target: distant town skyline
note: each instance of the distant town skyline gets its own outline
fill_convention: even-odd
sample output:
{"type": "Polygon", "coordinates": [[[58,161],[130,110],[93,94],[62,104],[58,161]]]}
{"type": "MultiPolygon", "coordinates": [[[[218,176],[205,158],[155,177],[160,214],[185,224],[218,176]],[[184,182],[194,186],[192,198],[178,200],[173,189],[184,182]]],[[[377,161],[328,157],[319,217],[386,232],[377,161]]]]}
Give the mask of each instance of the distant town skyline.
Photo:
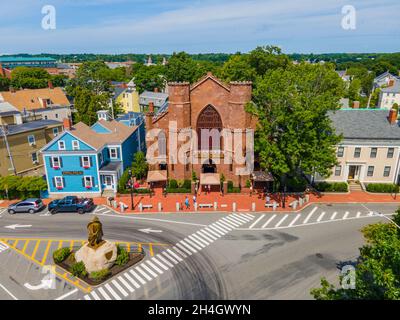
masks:
{"type": "Polygon", "coordinates": [[[299,1],[289,0],[198,0],[194,1],[180,0],[163,1],[159,0],[41,0],[32,1],[14,0],[4,1],[0,15],[0,33],[2,37],[2,44],[0,54],[39,53],[69,54],[89,53],[108,54],[139,53],[170,54],[177,51],[185,51],[189,53],[222,53],[247,52],[259,45],[277,45],[286,53],[369,53],[400,52],[400,21],[397,16],[400,11],[400,2],[396,0],[326,0],[322,1],[310,0],[299,1]],[[45,30],[42,26],[42,21],[46,14],[41,11],[47,4],[55,9],[55,29],[45,30]],[[343,7],[351,5],[355,10],[355,29],[343,28],[342,21],[345,15],[342,11],[343,7]]]}

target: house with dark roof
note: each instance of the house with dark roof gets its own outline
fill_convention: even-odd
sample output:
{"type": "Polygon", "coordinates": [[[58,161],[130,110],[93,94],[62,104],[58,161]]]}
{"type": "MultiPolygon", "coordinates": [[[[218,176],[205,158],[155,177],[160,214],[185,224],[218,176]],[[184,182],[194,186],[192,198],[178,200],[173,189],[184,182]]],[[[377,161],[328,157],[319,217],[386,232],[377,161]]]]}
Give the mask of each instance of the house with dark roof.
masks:
{"type": "Polygon", "coordinates": [[[380,89],[380,93],[378,105],[379,108],[384,109],[390,110],[393,106],[395,104],[400,105],[400,79],[396,80],[394,80],[390,81],[389,85],[385,86],[380,89]]]}
{"type": "Polygon", "coordinates": [[[325,179],[317,175],[314,180],[334,182],[359,181],[363,184],[374,183],[399,183],[400,137],[400,128],[397,119],[397,111],[393,109],[389,111],[377,109],[341,109],[329,114],[329,115],[337,134],[342,134],[342,140],[336,149],[336,153],[338,164],[332,171],[331,177],[325,179]]]}
{"type": "Polygon", "coordinates": [[[123,173],[132,163],[135,153],[142,150],[141,137],[142,130],[138,130],[140,126],[129,126],[125,124],[111,119],[107,120],[101,119],[91,126],[80,122],[72,126],[70,119],[64,119],[65,131],[41,149],[46,171],[46,176],[50,197],[62,197],[66,195],[99,196],[114,195],[117,191],[118,182],[123,173]]]}

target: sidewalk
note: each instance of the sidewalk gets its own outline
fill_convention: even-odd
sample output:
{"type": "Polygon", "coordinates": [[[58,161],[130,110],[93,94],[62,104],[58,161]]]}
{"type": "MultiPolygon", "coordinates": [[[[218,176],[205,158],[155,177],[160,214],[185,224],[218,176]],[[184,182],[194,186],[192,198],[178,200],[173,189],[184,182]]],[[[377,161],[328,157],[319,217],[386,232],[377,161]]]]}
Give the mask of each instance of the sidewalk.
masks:
{"type": "MultiPolygon", "coordinates": [[[[400,195],[396,196],[388,194],[372,194],[361,191],[355,191],[347,194],[322,194],[319,196],[315,194],[310,194],[310,201],[301,207],[297,206],[296,210],[293,209],[288,205],[295,200],[298,200],[298,196],[292,195],[286,196],[286,208],[282,208],[282,200],[279,195],[271,196],[270,203],[276,202],[280,205],[275,211],[294,211],[300,210],[307,206],[317,203],[400,203],[400,195]]],[[[135,210],[130,210],[131,202],[130,195],[121,195],[115,198],[118,205],[116,211],[120,212],[119,202],[123,202],[128,207],[123,214],[141,213],[139,210],[139,202],[143,205],[151,205],[153,208],[144,209],[142,213],[154,213],[158,212],[158,203],[162,203],[162,212],[176,212],[176,203],[179,202],[182,209],[180,212],[194,212],[193,199],[193,195],[189,194],[171,194],[166,197],[162,195],[161,190],[156,190],[155,194],[151,197],[148,195],[133,195],[135,210]],[[184,204],[186,195],[188,196],[190,204],[190,208],[186,209],[184,204]]],[[[233,208],[233,203],[236,203],[236,208],[237,212],[251,212],[253,202],[254,203],[256,212],[264,212],[273,211],[273,208],[265,208],[265,199],[260,195],[254,194],[251,196],[248,194],[229,194],[222,196],[218,192],[213,192],[209,194],[199,193],[197,199],[197,204],[209,204],[213,206],[217,201],[217,211],[222,212],[231,212],[233,208]]],[[[95,205],[107,205],[107,198],[94,198],[95,205]]],[[[17,202],[19,200],[0,200],[0,207],[6,207],[11,203],[17,202]]],[[[198,208],[198,212],[210,212],[215,211],[213,207],[209,208],[198,208]]],[[[49,203],[52,199],[43,199],[45,204],[49,203]]]]}

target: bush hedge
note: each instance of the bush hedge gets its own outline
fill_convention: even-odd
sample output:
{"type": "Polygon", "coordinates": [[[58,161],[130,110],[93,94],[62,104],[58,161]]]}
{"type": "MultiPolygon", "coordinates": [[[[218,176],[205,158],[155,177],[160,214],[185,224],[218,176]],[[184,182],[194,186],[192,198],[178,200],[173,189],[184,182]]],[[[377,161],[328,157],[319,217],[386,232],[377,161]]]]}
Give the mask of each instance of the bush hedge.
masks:
{"type": "Polygon", "coordinates": [[[190,193],[191,191],[191,181],[189,180],[184,180],[178,181],[174,179],[172,179],[168,181],[167,189],[166,187],[168,193],[190,193]]]}
{"type": "Polygon", "coordinates": [[[227,184],[228,193],[240,193],[241,191],[239,187],[234,187],[234,186],[232,181],[228,181],[227,184]]]}
{"type": "Polygon", "coordinates": [[[70,271],[74,276],[79,277],[85,277],[87,276],[87,272],[84,264],[81,260],[81,262],[77,262],[72,265],[70,269],[70,271]]]}
{"type": "Polygon", "coordinates": [[[0,198],[3,199],[7,198],[9,199],[13,199],[36,198],[40,197],[40,191],[44,191],[47,190],[47,184],[44,178],[35,176],[30,177],[12,176],[5,176],[0,178],[0,198]]]}
{"type": "Polygon", "coordinates": [[[394,184],[378,183],[369,183],[368,185],[367,183],[366,189],[368,192],[383,193],[398,193],[399,191],[399,186],[394,184]]]}
{"type": "Polygon", "coordinates": [[[315,185],[315,187],[318,191],[323,192],[347,192],[348,190],[348,184],[345,182],[335,182],[331,183],[327,182],[320,182],[315,185]]]}
{"type": "Polygon", "coordinates": [[[111,273],[112,272],[108,269],[102,269],[102,270],[90,273],[89,278],[94,279],[92,280],[100,281],[106,279],[111,273]]]}
{"type": "Polygon", "coordinates": [[[129,260],[129,254],[126,249],[117,245],[117,257],[115,263],[116,264],[120,266],[122,266],[126,264],[129,260]]]}
{"type": "Polygon", "coordinates": [[[53,259],[55,263],[60,263],[64,261],[71,253],[71,252],[70,248],[60,248],[53,252],[53,259]]]}

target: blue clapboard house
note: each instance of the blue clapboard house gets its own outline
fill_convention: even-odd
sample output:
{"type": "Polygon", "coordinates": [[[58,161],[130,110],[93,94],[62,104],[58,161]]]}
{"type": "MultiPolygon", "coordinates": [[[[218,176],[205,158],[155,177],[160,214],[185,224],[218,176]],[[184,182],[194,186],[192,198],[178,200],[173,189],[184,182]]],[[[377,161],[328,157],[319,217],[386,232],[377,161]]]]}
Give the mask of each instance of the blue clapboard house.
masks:
{"type": "Polygon", "coordinates": [[[132,163],[135,153],[139,151],[145,152],[145,132],[143,119],[134,123],[127,123],[103,118],[99,116],[99,120],[91,127],[81,122],[72,126],[69,119],[64,119],[64,132],[56,137],[41,150],[44,162],[49,194],[50,197],[60,197],[68,195],[87,196],[108,196],[116,193],[119,179],[123,173],[132,163]]]}

